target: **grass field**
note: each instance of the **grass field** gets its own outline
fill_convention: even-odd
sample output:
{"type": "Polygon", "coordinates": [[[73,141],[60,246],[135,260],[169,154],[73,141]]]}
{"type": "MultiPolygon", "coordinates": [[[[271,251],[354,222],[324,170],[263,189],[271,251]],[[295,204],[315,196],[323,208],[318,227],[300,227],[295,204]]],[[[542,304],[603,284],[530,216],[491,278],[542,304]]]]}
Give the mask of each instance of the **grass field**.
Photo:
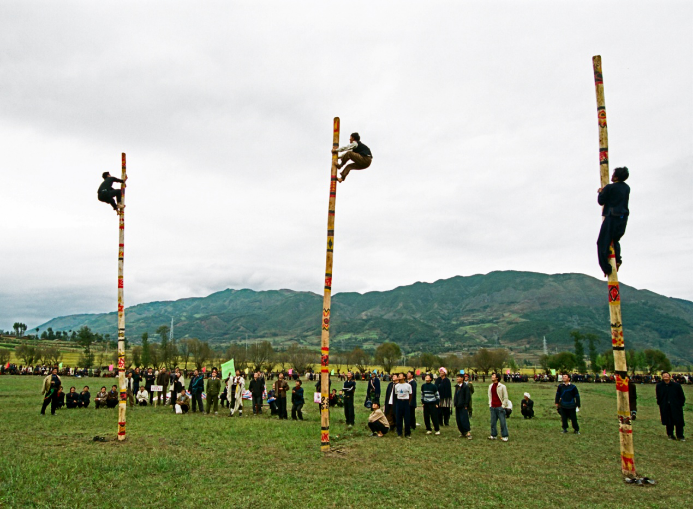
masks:
{"type": "MultiPolygon", "coordinates": [[[[517,408],[508,422],[510,442],[490,441],[485,385],[476,384],[471,441],[461,440],[455,426],[443,428],[441,436],[426,436],[421,426],[410,440],[398,440],[390,434],[381,439],[369,437],[365,426],[367,411],[361,405],[366,384],[357,382],[357,426],[347,432],[341,408],[332,413],[331,431],[333,452],[323,456],[319,450],[319,415],[316,404],[306,404],[305,422],[279,421],[268,416],[234,418],[173,414],[169,407],[128,409],[127,441],[92,442],[96,434],[116,439],[116,410],[93,410],[93,396],[103,380],[94,378],[63,380],[66,386],[91,386],[92,406],[84,410],[60,410],[55,417],[39,415],[41,377],[4,376],[0,378],[0,449],[4,452],[0,468],[0,507],[196,507],[211,504],[221,507],[306,507],[314,505],[325,507],[489,507],[642,507],[689,506],[692,493],[692,442],[668,442],[654,400],[654,386],[639,386],[639,414],[634,426],[635,462],[638,473],[658,480],[656,487],[626,486],[621,479],[614,385],[579,385],[583,406],[579,415],[582,435],[561,435],[559,418],[553,406],[554,384],[508,384],[509,396],[517,408]],[[535,401],[536,419],[527,422],[519,416],[520,399],[527,390],[535,401]]],[[[684,386],[687,395],[686,420],[693,426],[691,386],[684,386]]],[[[311,399],[312,384],[306,383],[307,400],[311,399]]],[[[424,422],[419,407],[416,420],[424,422]]]]}

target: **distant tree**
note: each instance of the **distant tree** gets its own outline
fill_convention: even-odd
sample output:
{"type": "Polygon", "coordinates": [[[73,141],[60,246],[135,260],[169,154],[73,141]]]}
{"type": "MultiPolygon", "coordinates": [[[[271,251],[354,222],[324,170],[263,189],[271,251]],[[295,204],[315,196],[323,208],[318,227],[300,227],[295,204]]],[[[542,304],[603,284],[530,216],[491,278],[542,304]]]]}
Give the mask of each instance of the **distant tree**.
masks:
{"type": "Polygon", "coordinates": [[[349,357],[351,364],[355,366],[359,372],[363,373],[367,371],[371,358],[371,356],[360,347],[356,347],[350,352],[349,357]]]}
{"type": "Polygon", "coordinates": [[[245,347],[237,344],[232,344],[227,348],[226,353],[226,359],[234,359],[235,368],[244,371],[248,365],[248,358],[247,351],[245,347]]]}
{"type": "Polygon", "coordinates": [[[586,373],[587,367],[584,359],[585,355],[584,346],[582,342],[586,337],[579,331],[575,330],[570,332],[570,334],[574,342],[575,354],[576,362],[575,366],[576,370],[580,373],[586,373]]]}
{"type": "Polygon", "coordinates": [[[588,354],[590,361],[590,369],[593,373],[597,373],[601,369],[598,360],[598,354],[596,348],[596,343],[598,338],[595,334],[589,333],[586,336],[588,343],[588,354]]]}
{"type": "Polygon", "coordinates": [[[151,357],[150,352],[149,337],[148,332],[144,332],[141,337],[142,351],[141,358],[141,362],[143,367],[147,368],[151,366],[151,357]]]}
{"type": "Polygon", "coordinates": [[[671,362],[665,354],[659,350],[653,349],[647,349],[643,351],[644,357],[644,367],[650,375],[651,374],[661,371],[669,371],[672,369],[671,362]]]}
{"type": "Polygon", "coordinates": [[[289,364],[287,350],[283,350],[279,351],[275,351],[274,356],[274,363],[279,366],[280,372],[286,372],[288,368],[289,364]]]}
{"type": "Polygon", "coordinates": [[[162,325],[157,328],[156,333],[160,338],[160,349],[159,347],[161,357],[160,362],[166,366],[170,366],[172,360],[169,358],[171,351],[169,347],[169,340],[170,328],[166,325],[162,325]]]}
{"type": "Polygon", "coordinates": [[[156,370],[160,369],[163,365],[161,350],[160,345],[156,343],[148,344],[149,349],[150,365],[156,370]]]}
{"type": "Polygon", "coordinates": [[[559,372],[570,372],[574,370],[577,364],[577,360],[575,354],[571,352],[562,352],[550,356],[548,364],[550,368],[555,369],[559,372]]]}
{"type": "Polygon", "coordinates": [[[539,358],[539,364],[547,375],[550,371],[549,362],[550,356],[547,354],[542,354],[539,358]]]}
{"type": "Polygon", "coordinates": [[[44,330],[41,334],[40,338],[46,340],[47,338],[47,332],[45,331],[44,330]]]}
{"type": "Polygon", "coordinates": [[[603,353],[598,360],[599,364],[601,365],[602,369],[608,372],[613,372],[615,368],[613,350],[609,349],[603,353]]]}
{"type": "Polygon", "coordinates": [[[55,338],[55,334],[52,328],[53,327],[48,327],[47,330],[47,339],[50,340],[54,340],[55,338]]]}
{"type": "Polygon", "coordinates": [[[142,347],[140,346],[134,346],[131,351],[132,364],[136,367],[140,367],[141,365],[142,347]]]}
{"type": "Polygon", "coordinates": [[[22,344],[15,347],[15,354],[17,358],[21,359],[24,363],[24,365],[33,365],[34,361],[37,360],[36,355],[36,348],[32,346],[22,344]]]}
{"type": "Polygon", "coordinates": [[[401,348],[395,342],[386,342],[381,344],[376,348],[375,355],[375,362],[383,366],[383,370],[388,373],[391,373],[392,369],[401,358],[402,354],[401,348]]]}
{"type": "Polygon", "coordinates": [[[482,348],[477,351],[478,352],[474,355],[473,362],[476,368],[484,374],[488,374],[491,370],[502,371],[502,369],[509,360],[509,353],[507,349],[497,349],[491,350],[482,348]]]}
{"type": "Polygon", "coordinates": [[[12,352],[8,349],[0,349],[0,364],[5,365],[10,361],[11,353],[12,352]]]}
{"type": "Polygon", "coordinates": [[[441,365],[445,367],[448,371],[449,375],[454,380],[453,374],[459,373],[462,368],[462,358],[454,353],[450,353],[441,358],[441,365]]]}
{"type": "Polygon", "coordinates": [[[315,362],[318,357],[317,353],[295,344],[289,347],[286,352],[286,355],[288,363],[294,369],[301,373],[306,372],[315,362]]]}
{"type": "Polygon", "coordinates": [[[442,359],[438,356],[427,352],[423,353],[419,356],[419,366],[423,367],[426,372],[432,372],[433,369],[440,366],[442,363],[442,359]]]}
{"type": "Polygon", "coordinates": [[[265,340],[260,342],[253,343],[249,348],[248,357],[254,371],[262,371],[263,367],[266,367],[275,352],[270,342],[265,340]]]}

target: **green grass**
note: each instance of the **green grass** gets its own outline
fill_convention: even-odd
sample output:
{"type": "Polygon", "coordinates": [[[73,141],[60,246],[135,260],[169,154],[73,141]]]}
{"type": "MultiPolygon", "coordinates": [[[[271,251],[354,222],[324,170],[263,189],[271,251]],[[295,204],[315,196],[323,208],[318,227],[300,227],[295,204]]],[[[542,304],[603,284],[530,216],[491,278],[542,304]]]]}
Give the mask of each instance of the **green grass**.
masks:
{"type": "MultiPolygon", "coordinates": [[[[334,452],[324,456],[319,451],[319,416],[316,404],[308,403],[305,422],[279,421],[270,417],[216,418],[192,414],[177,417],[167,408],[128,408],[127,441],[92,442],[94,434],[116,439],[116,410],[59,410],[57,416],[39,416],[41,377],[4,376],[0,378],[0,446],[5,455],[0,463],[0,507],[189,507],[213,504],[222,507],[308,507],[316,503],[323,507],[484,507],[489,505],[523,507],[648,507],[687,506],[690,496],[691,443],[668,442],[654,401],[654,386],[639,386],[639,411],[634,430],[637,472],[657,480],[659,485],[647,488],[624,485],[621,479],[614,385],[580,385],[583,407],[579,415],[582,435],[561,435],[559,419],[553,405],[554,384],[508,384],[516,410],[509,422],[510,442],[486,441],[489,431],[485,385],[476,384],[471,441],[459,439],[456,427],[443,428],[442,436],[426,436],[420,427],[411,440],[369,438],[365,425],[367,412],[360,404],[366,384],[358,382],[357,426],[347,432],[341,408],[332,413],[331,433],[334,452]],[[526,390],[533,395],[537,417],[529,422],[518,417],[521,395],[526,390]]],[[[65,380],[66,385],[90,385],[93,395],[104,381],[90,378],[65,380]]],[[[689,426],[693,424],[690,403],[685,410],[689,426]]],[[[693,389],[684,387],[689,401],[693,400],[693,389]]],[[[313,384],[304,384],[310,400],[313,384]]],[[[423,421],[420,407],[416,419],[423,421]]]]}

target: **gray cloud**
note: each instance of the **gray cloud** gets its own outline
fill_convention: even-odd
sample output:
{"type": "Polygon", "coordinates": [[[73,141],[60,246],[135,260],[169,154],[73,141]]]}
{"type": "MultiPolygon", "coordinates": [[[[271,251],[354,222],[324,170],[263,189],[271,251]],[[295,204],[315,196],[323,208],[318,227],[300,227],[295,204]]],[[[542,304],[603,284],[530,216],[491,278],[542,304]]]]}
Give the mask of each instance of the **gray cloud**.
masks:
{"type": "Polygon", "coordinates": [[[227,287],[290,288],[322,292],[332,116],[342,116],[342,142],[356,129],[376,155],[371,169],[353,173],[338,190],[334,282],[336,291],[382,290],[414,282],[507,269],[599,274],[594,248],[599,225],[596,109],[591,64],[592,54],[603,55],[612,165],[628,165],[632,172],[632,216],[624,242],[623,279],[630,285],[693,300],[691,223],[693,82],[692,6],[682,2],[583,2],[573,5],[551,2],[380,2],[354,2],[347,9],[317,1],[300,4],[213,2],[201,6],[178,2],[103,4],[34,2],[2,4],[0,20],[0,142],[3,153],[3,175],[0,328],[69,313],[115,309],[116,216],[93,197],[102,170],[118,171],[121,151],[127,152],[129,173],[126,224],[126,303],[204,295],[227,287]],[[679,277],[663,277],[662,267],[675,268],[679,277]],[[368,13],[357,21],[348,18],[354,11],[368,13]]]}

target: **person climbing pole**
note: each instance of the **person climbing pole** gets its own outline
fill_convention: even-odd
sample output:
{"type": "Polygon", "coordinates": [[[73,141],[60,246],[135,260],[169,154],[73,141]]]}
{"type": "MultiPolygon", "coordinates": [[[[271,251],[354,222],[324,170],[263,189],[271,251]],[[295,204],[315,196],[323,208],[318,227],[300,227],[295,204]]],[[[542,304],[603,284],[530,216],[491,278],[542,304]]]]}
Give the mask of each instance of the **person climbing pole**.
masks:
{"type": "Polygon", "coordinates": [[[343,168],[346,163],[351,160],[353,162],[344,168],[338,178],[338,182],[343,182],[351,170],[362,170],[368,168],[372,161],[372,154],[369,148],[364,144],[360,142],[360,137],[358,133],[352,133],[350,136],[350,144],[340,148],[332,149],[332,153],[346,152],[340,156],[342,163],[338,162],[337,169],[343,168]]]}
{"type": "Polygon", "coordinates": [[[111,176],[109,172],[104,172],[102,176],[104,180],[98,188],[97,195],[99,201],[110,204],[117,213],[125,206],[121,205],[122,191],[119,189],[113,189],[112,187],[114,182],[123,183],[128,179],[122,180],[112,176],[111,176]]]}
{"type": "Polygon", "coordinates": [[[617,271],[622,263],[620,245],[619,241],[625,233],[629,212],[628,207],[630,188],[625,182],[629,176],[629,171],[627,167],[615,168],[611,179],[612,183],[598,190],[598,203],[603,206],[602,216],[604,217],[597,241],[599,264],[605,276],[611,275],[612,268],[609,262],[609,247],[613,242],[617,271]]]}

